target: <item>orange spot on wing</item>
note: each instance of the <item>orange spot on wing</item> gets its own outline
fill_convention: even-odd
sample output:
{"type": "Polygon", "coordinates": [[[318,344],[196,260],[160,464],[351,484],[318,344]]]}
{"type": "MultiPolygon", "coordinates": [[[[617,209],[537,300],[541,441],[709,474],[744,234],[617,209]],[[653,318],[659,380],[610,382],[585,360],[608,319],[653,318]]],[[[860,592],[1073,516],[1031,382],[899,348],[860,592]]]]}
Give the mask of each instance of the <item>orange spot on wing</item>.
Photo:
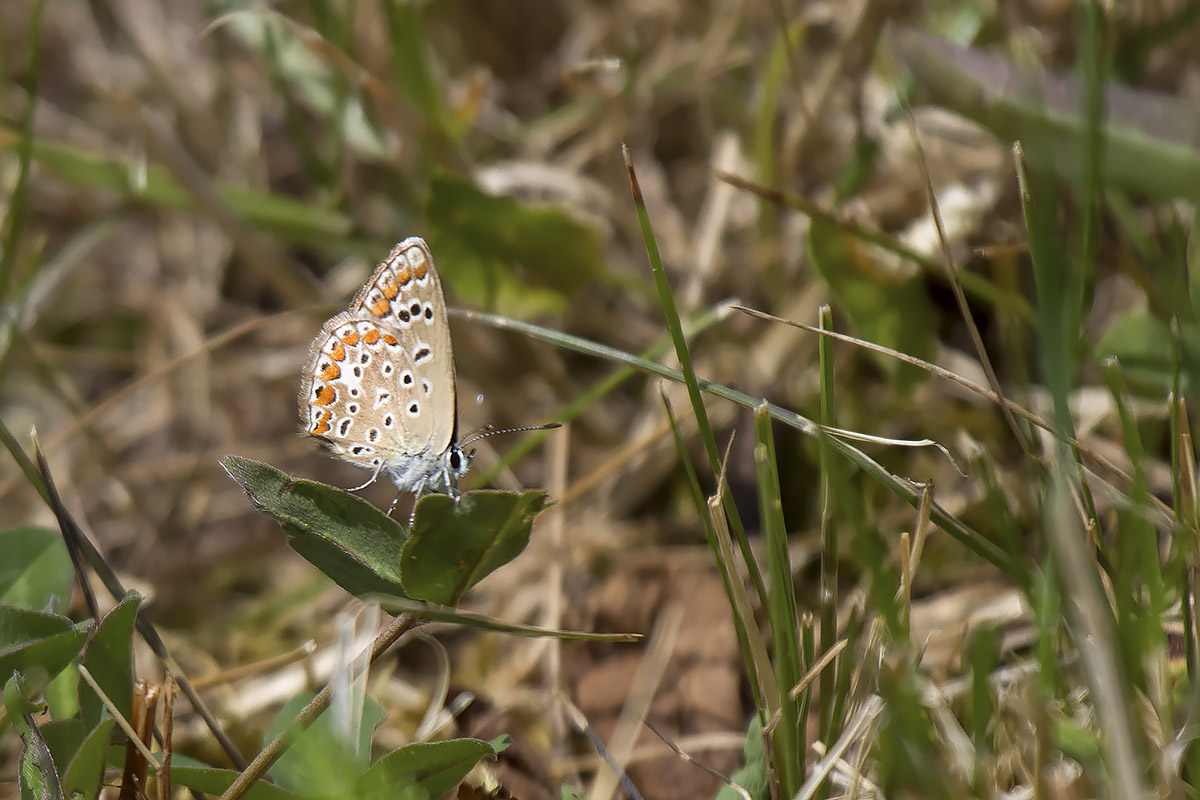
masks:
{"type": "Polygon", "coordinates": [[[346,356],[346,352],[345,345],[340,341],[335,341],[334,346],[330,354],[334,360],[340,362],[344,360],[346,356]]]}
{"type": "Polygon", "coordinates": [[[366,344],[371,345],[375,344],[379,340],[380,336],[379,331],[372,329],[363,334],[363,340],[366,344]]]}
{"type": "Polygon", "coordinates": [[[384,342],[388,345],[393,346],[398,345],[399,341],[396,337],[390,334],[385,333],[382,337],[384,342]]]}
{"type": "Polygon", "coordinates": [[[397,273],[396,281],[401,285],[407,284],[411,279],[411,273],[408,267],[405,267],[397,273]]]}
{"type": "Polygon", "coordinates": [[[339,367],[333,363],[329,363],[318,376],[322,381],[331,381],[340,377],[341,372],[339,367]]]}
{"type": "Polygon", "coordinates": [[[329,423],[332,418],[332,413],[326,409],[318,418],[310,430],[311,434],[320,435],[326,433],[331,429],[329,423]]]}
{"type": "Polygon", "coordinates": [[[390,310],[390,304],[387,299],[381,296],[376,300],[368,304],[368,308],[376,317],[384,317],[390,310]]]}
{"type": "Polygon", "coordinates": [[[427,273],[427,268],[426,263],[423,261],[413,268],[413,273],[418,280],[424,279],[427,273]]]}
{"type": "Polygon", "coordinates": [[[399,286],[395,281],[388,279],[381,287],[382,294],[389,300],[395,299],[399,292],[399,286]]]}
{"type": "Polygon", "coordinates": [[[356,331],[352,330],[340,338],[342,342],[349,346],[354,346],[359,341],[359,335],[356,331]]]}
{"type": "Polygon", "coordinates": [[[321,387],[317,392],[315,396],[317,405],[327,406],[334,402],[336,398],[336,391],[331,387],[326,385],[321,387]]]}

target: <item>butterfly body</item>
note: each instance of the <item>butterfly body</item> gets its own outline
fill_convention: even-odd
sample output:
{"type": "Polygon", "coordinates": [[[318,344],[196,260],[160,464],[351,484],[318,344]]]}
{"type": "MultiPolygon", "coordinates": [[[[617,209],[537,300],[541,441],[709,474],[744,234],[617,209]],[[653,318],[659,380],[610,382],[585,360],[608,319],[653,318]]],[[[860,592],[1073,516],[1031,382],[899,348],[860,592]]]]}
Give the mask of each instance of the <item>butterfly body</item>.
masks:
{"type": "Polygon", "coordinates": [[[444,293],[429,248],[421,238],[412,237],[396,245],[356,295],[349,308],[328,320],[312,343],[298,398],[303,432],[320,440],[336,457],[374,472],[370,482],[381,473],[392,479],[401,492],[455,492],[458,479],[468,470],[471,458],[458,444],[455,372],[444,293]]]}

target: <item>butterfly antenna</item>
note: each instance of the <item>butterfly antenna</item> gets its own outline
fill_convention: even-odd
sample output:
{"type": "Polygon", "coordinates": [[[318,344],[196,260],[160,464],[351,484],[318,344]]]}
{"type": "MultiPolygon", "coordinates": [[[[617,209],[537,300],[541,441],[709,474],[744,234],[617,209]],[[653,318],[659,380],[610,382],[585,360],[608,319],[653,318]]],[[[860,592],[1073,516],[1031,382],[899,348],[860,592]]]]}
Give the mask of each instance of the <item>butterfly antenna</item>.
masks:
{"type": "Polygon", "coordinates": [[[465,440],[460,443],[460,447],[466,447],[475,442],[481,439],[496,435],[523,432],[529,432],[551,430],[562,427],[562,422],[551,422],[543,425],[497,429],[493,425],[489,424],[468,436],[465,440]]]}

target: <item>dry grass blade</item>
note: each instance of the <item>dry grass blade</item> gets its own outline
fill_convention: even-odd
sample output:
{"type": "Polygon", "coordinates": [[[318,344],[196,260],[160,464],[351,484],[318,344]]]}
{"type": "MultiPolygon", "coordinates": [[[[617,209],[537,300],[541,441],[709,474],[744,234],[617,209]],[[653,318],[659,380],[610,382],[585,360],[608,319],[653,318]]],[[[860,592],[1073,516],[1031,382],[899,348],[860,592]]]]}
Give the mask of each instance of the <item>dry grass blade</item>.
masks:
{"type": "Polygon", "coordinates": [[[852,714],[850,720],[842,734],[813,767],[807,780],[795,796],[795,800],[811,800],[829,776],[838,766],[846,752],[855,745],[865,749],[870,729],[885,709],[885,705],[879,697],[872,695],[852,714]]]}
{"type": "MultiPolygon", "coordinates": [[[[902,90],[900,94],[901,104],[912,135],[917,157],[916,162],[920,169],[931,213],[936,227],[945,270],[948,275],[961,318],[967,328],[973,348],[986,376],[992,391],[999,399],[1004,397],[998,375],[983,340],[964,291],[958,266],[949,245],[945,227],[936,193],[932,181],[922,141],[917,129],[908,97],[902,90]]],[[[1007,403],[1002,400],[999,405],[1006,422],[1015,439],[1029,458],[1033,457],[1031,445],[1022,428],[1018,426],[1012,411],[1007,403]]],[[[897,85],[903,84],[897,79],[897,85]]]]}
{"type": "Polygon", "coordinates": [[[752,800],[751,796],[747,790],[720,773],[712,769],[682,750],[677,744],[660,731],[648,718],[642,722],[650,730],[667,746],[674,752],[683,759],[717,778],[739,795],[744,800],[752,800]]]}

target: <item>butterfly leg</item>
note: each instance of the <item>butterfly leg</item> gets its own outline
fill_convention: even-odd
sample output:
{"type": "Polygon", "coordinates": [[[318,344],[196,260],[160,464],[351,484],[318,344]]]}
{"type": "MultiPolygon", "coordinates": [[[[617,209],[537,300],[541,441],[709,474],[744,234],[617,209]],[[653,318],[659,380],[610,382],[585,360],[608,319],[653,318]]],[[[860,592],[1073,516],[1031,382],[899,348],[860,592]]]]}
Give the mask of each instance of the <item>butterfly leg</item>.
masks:
{"type": "Polygon", "coordinates": [[[448,467],[443,467],[442,476],[446,489],[446,493],[453,499],[456,504],[461,500],[462,492],[457,488],[457,483],[448,467]]]}
{"type": "MultiPolygon", "coordinates": [[[[377,466],[371,477],[364,483],[347,491],[352,492],[356,492],[365,488],[375,482],[383,468],[383,464],[381,460],[380,466],[377,466]]],[[[395,504],[393,500],[393,506],[395,504]]]]}
{"type": "Polygon", "coordinates": [[[421,498],[426,492],[426,482],[422,479],[414,488],[414,499],[409,520],[409,529],[411,534],[415,520],[415,515],[418,503],[421,498]]]}

